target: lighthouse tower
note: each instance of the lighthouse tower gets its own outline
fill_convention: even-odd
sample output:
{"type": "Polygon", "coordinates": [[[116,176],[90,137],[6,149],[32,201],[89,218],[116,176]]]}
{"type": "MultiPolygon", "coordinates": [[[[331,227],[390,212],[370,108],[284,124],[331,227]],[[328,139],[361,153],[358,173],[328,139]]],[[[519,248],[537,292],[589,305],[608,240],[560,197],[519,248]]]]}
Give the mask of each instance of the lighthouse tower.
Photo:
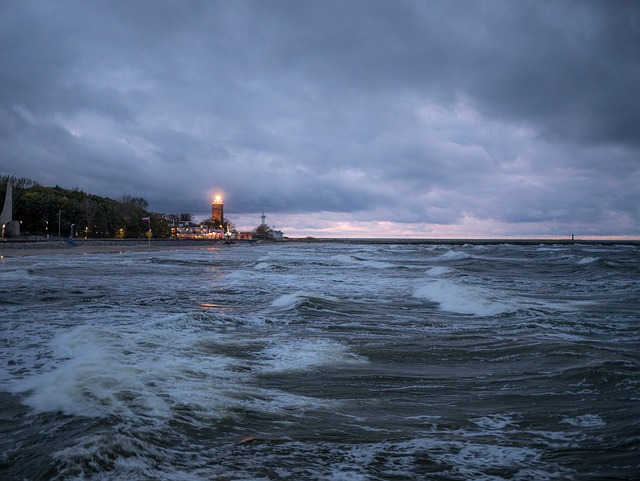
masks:
{"type": "Polygon", "coordinates": [[[216,195],[212,203],[212,215],[211,215],[214,226],[217,228],[223,229],[224,217],[223,210],[224,204],[221,195],[216,195]]]}

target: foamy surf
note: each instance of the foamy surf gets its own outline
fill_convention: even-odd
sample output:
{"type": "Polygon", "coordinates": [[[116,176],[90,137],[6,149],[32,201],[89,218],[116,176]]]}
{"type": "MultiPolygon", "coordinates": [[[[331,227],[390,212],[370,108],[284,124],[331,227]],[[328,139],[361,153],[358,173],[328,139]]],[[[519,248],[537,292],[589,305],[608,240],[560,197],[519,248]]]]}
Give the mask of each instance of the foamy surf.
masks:
{"type": "Polygon", "coordinates": [[[298,291],[289,294],[285,294],[280,296],[271,302],[271,306],[280,310],[288,310],[296,308],[306,301],[311,301],[317,304],[324,302],[332,302],[336,301],[336,298],[311,292],[302,291],[298,291]]]}
{"type": "Polygon", "coordinates": [[[385,269],[398,267],[392,263],[378,260],[374,259],[369,259],[357,256],[338,254],[340,255],[331,256],[333,260],[345,265],[355,267],[362,267],[376,269],[385,269]]]}
{"type": "Polygon", "coordinates": [[[437,267],[432,267],[427,270],[426,273],[429,276],[436,277],[445,275],[450,273],[454,270],[450,268],[445,266],[435,266],[437,267]]]}
{"type": "MultiPolygon", "coordinates": [[[[235,409],[254,410],[274,413],[284,409],[313,409],[320,403],[307,397],[254,387],[251,376],[269,369],[276,371],[287,370],[287,365],[301,371],[354,358],[343,345],[326,341],[304,343],[294,342],[266,349],[258,358],[259,368],[252,362],[212,353],[209,344],[201,342],[201,336],[182,338],[174,347],[149,332],[131,335],[125,331],[104,329],[91,326],[81,326],[56,336],[49,345],[50,356],[48,364],[25,376],[13,380],[7,387],[9,392],[22,395],[23,402],[37,413],[60,412],[68,415],[88,417],[114,417],[128,420],[144,418],[153,424],[169,422],[176,416],[176,410],[187,409],[204,417],[214,419],[229,416],[235,409]]],[[[171,332],[158,332],[163,338],[171,332]]]]}
{"type": "Polygon", "coordinates": [[[466,252],[459,251],[453,250],[448,250],[440,255],[430,259],[432,260],[443,261],[447,262],[452,261],[456,261],[468,259],[472,257],[472,255],[466,252]]]}
{"type": "Polygon", "coordinates": [[[574,426],[578,427],[599,428],[604,427],[606,423],[599,415],[589,414],[585,414],[580,416],[574,417],[564,418],[559,422],[564,423],[574,426]]]}
{"type": "Polygon", "coordinates": [[[343,343],[325,339],[317,339],[299,340],[279,340],[263,350],[260,354],[261,364],[261,371],[266,372],[307,371],[325,367],[342,367],[347,364],[357,364],[366,362],[366,358],[353,353],[348,346],[343,343]]]}
{"type": "Polygon", "coordinates": [[[317,244],[282,243],[203,251],[82,256],[46,256],[4,259],[0,271],[0,405],[4,435],[0,439],[0,480],[38,479],[95,481],[216,479],[221,480],[352,479],[385,481],[393,479],[492,480],[634,479],[639,471],[636,417],[640,372],[637,281],[640,264],[637,248],[598,247],[539,250],[534,246],[448,246],[317,244]],[[575,264],[585,258],[598,259],[584,266],[575,264]]]}
{"type": "Polygon", "coordinates": [[[138,334],[131,337],[129,333],[90,326],[80,326],[62,334],[52,340],[50,363],[36,372],[16,380],[9,386],[10,392],[24,394],[24,402],[37,412],[62,412],[69,415],[94,417],[117,416],[125,418],[134,418],[144,412],[150,412],[156,420],[172,418],[172,407],[183,404],[199,409],[206,409],[214,415],[223,415],[224,406],[228,404],[224,391],[234,391],[241,387],[245,376],[230,369],[235,360],[222,356],[208,355],[190,359],[174,349],[159,350],[152,335],[148,340],[138,334]],[[201,388],[202,383],[214,383],[217,387],[216,391],[204,394],[201,388]]]}
{"type": "Polygon", "coordinates": [[[598,259],[599,258],[591,257],[586,257],[579,259],[577,262],[577,264],[582,265],[587,265],[597,261],[598,259]]]}
{"type": "Polygon", "coordinates": [[[460,281],[454,281],[446,279],[438,279],[440,280],[430,282],[416,289],[413,295],[418,298],[425,299],[437,303],[443,310],[460,314],[467,314],[477,316],[493,316],[513,312],[518,308],[509,303],[498,298],[496,293],[480,287],[462,284],[460,281]]]}

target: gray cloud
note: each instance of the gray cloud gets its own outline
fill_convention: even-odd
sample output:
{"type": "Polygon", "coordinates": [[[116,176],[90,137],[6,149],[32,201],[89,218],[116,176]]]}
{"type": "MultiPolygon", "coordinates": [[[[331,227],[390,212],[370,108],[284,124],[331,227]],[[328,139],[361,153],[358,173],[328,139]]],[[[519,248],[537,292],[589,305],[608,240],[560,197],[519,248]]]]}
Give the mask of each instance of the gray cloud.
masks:
{"type": "Polygon", "coordinates": [[[124,193],[146,197],[155,211],[206,213],[212,191],[224,191],[229,215],[244,215],[264,211],[285,215],[305,214],[305,224],[321,226],[328,213],[353,222],[395,221],[401,224],[457,226],[471,219],[517,232],[550,231],[567,226],[594,234],[639,234],[638,188],[640,141],[640,97],[633,93],[640,83],[640,8],[633,2],[351,1],[345,2],[253,1],[3,2],[0,13],[0,171],[117,198],[124,193]]]}

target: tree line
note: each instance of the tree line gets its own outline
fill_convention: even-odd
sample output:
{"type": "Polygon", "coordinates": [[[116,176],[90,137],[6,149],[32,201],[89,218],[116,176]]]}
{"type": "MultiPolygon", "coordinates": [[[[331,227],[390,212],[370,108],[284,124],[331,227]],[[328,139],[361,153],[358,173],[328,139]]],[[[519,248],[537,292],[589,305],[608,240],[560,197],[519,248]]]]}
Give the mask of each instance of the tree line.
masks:
{"type": "Polygon", "coordinates": [[[169,216],[148,212],[148,202],[143,198],[126,195],[117,200],[86,193],[78,189],[69,190],[59,187],[45,187],[30,179],[6,176],[0,176],[0,206],[4,201],[8,182],[13,183],[13,220],[20,221],[22,235],[61,236],[66,237],[70,236],[73,228],[74,236],[98,238],[138,238],[146,236],[150,224],[141,220],[146,217],[151,217],[151,228],[154,237],[170,237],[169,216]]]}

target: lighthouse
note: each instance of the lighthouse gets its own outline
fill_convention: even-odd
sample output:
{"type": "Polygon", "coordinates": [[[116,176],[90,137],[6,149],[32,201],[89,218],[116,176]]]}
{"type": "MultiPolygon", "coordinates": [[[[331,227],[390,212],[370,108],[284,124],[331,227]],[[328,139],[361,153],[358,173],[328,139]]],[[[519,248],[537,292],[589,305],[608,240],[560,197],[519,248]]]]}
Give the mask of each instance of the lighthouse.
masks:
{"type": "Polygon", "coordinates": [[[211,216],[214,227],[217,228],[223,229],[224,219],[223,209],[224,205],[222,197],[220,195],[216,195],[212,203],[212,214],[211,216]]]}

